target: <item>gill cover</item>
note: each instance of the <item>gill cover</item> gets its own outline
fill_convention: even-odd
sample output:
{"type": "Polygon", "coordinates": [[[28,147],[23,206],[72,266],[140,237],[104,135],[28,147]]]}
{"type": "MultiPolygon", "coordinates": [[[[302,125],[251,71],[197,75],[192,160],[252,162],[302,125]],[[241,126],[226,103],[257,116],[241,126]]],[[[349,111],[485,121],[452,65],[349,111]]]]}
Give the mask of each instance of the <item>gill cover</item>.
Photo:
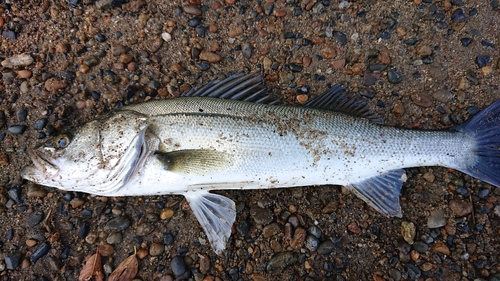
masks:
{"type": "Polygon", "coordinates": [[[103,194],[119,188],[128,180],[138,164],[144,161],[144,155],[146,151],[144,136],[149,123],[148,119],[145,115],[132,111],[117,111],[104,117],[85,124],[67,133],[60,134],[51,138],[43,144],[29,153],[35,166],[25,167],[22,172],[23,178],[33,181],[39,184],[55,187],[66,190],[80,191],[97,194],[103,194]]]}

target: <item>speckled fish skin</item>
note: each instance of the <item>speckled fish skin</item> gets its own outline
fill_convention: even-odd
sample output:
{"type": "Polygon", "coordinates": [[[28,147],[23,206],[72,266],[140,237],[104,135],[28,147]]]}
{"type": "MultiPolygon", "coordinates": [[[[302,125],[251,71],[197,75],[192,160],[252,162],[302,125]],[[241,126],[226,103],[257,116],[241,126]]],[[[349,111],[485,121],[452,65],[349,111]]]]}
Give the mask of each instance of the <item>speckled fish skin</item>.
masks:
{"type": "Polygon", "coordinates": [[[71,132],[57,136],[30,152],[34,165],[25,168],[22,172],[24,178],[45,185],[72,191],[78,191],[107,196],[127,196],[181,194],[185,196],[215,251],[220,254],[225,248],[236,216],[234,201],[209,190],[272,188],[332,184],[344,185],[376,210],[387,216],[402,216],[399,200],[401,186],[406,179],[404,167],[427,166],[443,166],[456,169],[496,186],[500,185],[500,101],[495,102],[461,125],[446,131],[422,131],[393,128],[377,124],[379,119],[363,102],[350,100],[343,93],[343,87],[336,86],[302,106],[281,106],[259,103],[268,99],[257,75],[234,75],[219,83],[212,82],[187,97],[167,100],[160,100],[127,106],[106,117],[90,122],[71,132]],[[354,117],[348,114],[356,114],[364,117],[354,117]]]}
{"type": "Polygon", "coordinates": [[[444,131],[413,131],[380,126],[363,119],[327,111],[292,106],[272,106],[206,98],[184,98],[132,105],[127,109],[150,115],[150,132],[159,138],[162,145],[157,151],[163,152],[197,150],[200,154],[200,163],[193,163],[189,170],[166,171],[163,164],[157,159],[151,159],[132,181],[112,195],[177,194],[201,188],[211,189],[232,188],[266,188],[332,184],[346,185],[362,181],[395,169],[419,166],[445,166],[455,168],[471,157],[471,149],[475,142],[463,133],[444,131]],[[204,165],[203,151],[218,151],[220,159],[207,157],[212,163],[204,165]]]}

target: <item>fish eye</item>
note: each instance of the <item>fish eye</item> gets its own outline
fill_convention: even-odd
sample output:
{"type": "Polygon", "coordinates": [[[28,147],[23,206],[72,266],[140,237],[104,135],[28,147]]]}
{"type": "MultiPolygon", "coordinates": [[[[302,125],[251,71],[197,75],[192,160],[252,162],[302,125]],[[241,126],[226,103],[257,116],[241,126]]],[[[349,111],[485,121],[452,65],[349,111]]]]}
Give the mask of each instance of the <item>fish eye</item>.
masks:
{"type": "Polygon", "coordinates": [[[63,148],[67,147],[70,143],[71,141],[69,136],[65,134],[59,137],[57,141],[57,145],[59,148],[63,148]]]}

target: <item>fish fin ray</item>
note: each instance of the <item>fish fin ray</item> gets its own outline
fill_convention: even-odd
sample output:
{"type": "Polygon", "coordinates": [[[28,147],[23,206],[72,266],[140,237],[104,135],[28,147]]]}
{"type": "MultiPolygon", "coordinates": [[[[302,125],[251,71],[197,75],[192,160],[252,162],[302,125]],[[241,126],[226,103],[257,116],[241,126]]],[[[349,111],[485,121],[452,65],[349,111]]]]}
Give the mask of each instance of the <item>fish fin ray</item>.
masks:
{"type": "Polygon", "coordinates": [[[378,176],[373,177],[358,183],[352,184],[348,186],[356,195],[372,207],[381,213],[387,216],[391,216],[402,217],[401,207],[399,203],[399,198],[402,185],[405,180],[406,182],[406,174],[404,169],[398,169],[396,170],[392,170],[378,176]]]}
{"type": "Polygon", "coordinates": [[[369,103],[362,99],[354,99],[346,95],[346,85],[340,84],[336,84],[322,94],[310,100],[303,105],[307,107],[332,111],[339,112],[346,114],[365,118],[377,124],[384,124],[383,120],[373,109],[369,103]]]}
{"type": "Polygon", "coordinates": [[[238,72],[221,81],[213,80],[199,89],[195,90],[193,89],[181,95],[183,97],[207,97],[243,101],[265,104],[275,104],[280,102],[278,99],[274,98],[268,93],[268,89],[264,86],[261,75],[257,73],[252,73],[245,75],[240,72],[238,72]]]}
{"type": "Polygon", "coordinates": [[[200,190],[192,192],[188,192],[184,194],[192,210],[205,232],[210,243],[218,255],[225,249],[228,240],[231,234],[231,229],[236,217],[236,211],[234,201],[222,195],[214,194],[204,190],[200,190]]]}
{"type": "Polygon", "coordinates": [[[202,149],[189,149],[185,150],[181,150],[166,152],[162,152],[158,151],[153,154],[164,166],[166,170],[179,173],[203,175],[213,172],[225,166],[230,162],[229,155],[226,153],[214,150],[202,149]]]}
{"type": "Polygon", "coordinates": [[[496,101],[484,109],[462,124],[453,128],[452,130],[463,133],[472,138],[475,142],[475,146],[471,152],[471,156],[466,159],[465,163],[454,168],[483,181],[496,186],[500,186],[500,101],[496,101]]]}

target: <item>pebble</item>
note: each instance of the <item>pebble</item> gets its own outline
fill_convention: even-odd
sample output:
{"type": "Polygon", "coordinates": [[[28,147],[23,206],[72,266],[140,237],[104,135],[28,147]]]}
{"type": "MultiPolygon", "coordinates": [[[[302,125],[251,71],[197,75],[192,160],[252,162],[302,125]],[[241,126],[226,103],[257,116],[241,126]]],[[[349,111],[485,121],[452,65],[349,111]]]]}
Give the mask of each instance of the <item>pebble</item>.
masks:
{"type": "Polygon", "coordinates": [[[172,39],[172,35],[170,33],[166,32],[165,32],[161,34],[162,39],[167,42],[170,42],[172,39]]]}
{"type": "Polygon", "coordinates": [[[346,34],[343,33],[338,31],[334,31],[333,34],[333,35],[341,46],[342,46],[346,45],[348,41],[347,38],[346,34]]]}
{"type": "Polygon", "coordinates": [[[442,89],[437,91],[432,94],[432,97],[436,100],[443,103],[446,103],[452,100],[453,99],[453,95],[449,90],[445,89],[442,89]]]}
{"type": "Polygon", "coordinates": [[[169,219],[173,217],[175,213],[173,209],[168,208],[163,210],[162,210],[160,214],[160,218],[161,220],[165,220],[169,219]]]}
{"type": "Polygon", "coordinates": [[[160,255],[165,251],[165,247],[164,244],[156,243],[152,243],[149,250],[149,255],[154,256],[152,257],[160,255]]]}
{"type": "Polygon", "coordinates": [[[30,78],[32,76],[32,72],[28,70],[19,70],[17,74],[19,78],[26,79],[30,78]]]}
{"type": "Polygon", "coordinates": [[[322,45],[322,48],[320,52],[321,52],[321,56],[325,58],[326,59],[331,59],[335,57],[336,56],[336,52],[334,48],[330,45],[325,43],[325,44],[322,45]]]}
{"type": "Polygon", "coordinates": [[[49,243],[47,242],[42,242],[33,253],[30,259],[31,264],[32,263],[35,263],[42,257],[46,255],[49,251],[51,247],[49,243]]]}
{"type": "Polygon", "coordinates": [[[20,252],[16,252],[8,254],[7,254],[4,259],[5,264],[7,269],[12,270],[16,269],[20,264],[22,255],[20,252]]]}
{"type": "Polygon", "coordinates": [[[14,56],[7,58],[1,62],[1,65],[6,68],[12,68],[18,66],[26,66],[31,64],[35,60],[28,54],[19,54],[14,56]]]}
{"type": "Polygon", "coordinates": [[[331,253],[334,249],[335,248],[335,244],[330,240],[325,240],[327,241],[322,242],[319,246],[317,250],[317,253],[323,255],[327,255],[331,253]]]}
{"type": "Polygon", "coordinates": [[[271,273],[275,273],[279,272],[283,270],[287,267],[295,263],[297,260],[293,252],[285,251],[287,252],[281,252],[276,254],[271,258],[266,266],[266,268],[267,272],[271,273]]]}
{"type": "Polygon", "coordinates": [[[4,111],[0,110],[0,128],[3,128],[5,126],[6,120],[5,114],[4,111]]]}
{"type": "Polygon", "coordinates": [[[230,29],[228,34],[230,38],[234,38],[239,36],[243,34],[244,31],[242,27],[238,26],[230,29]]]}
{"type": "Polygon", "coordinates": [[[36,120],[33,128],[35,130],[40,130],[44,129],[47,123],[47,118],[43,118],[36,120]]]}
{"type": "Polygon", "coordinates": [[[172,259],[171,264],[171,269],[175,276],[177,277],[183,275],[186,271],[186,266],[184,260],[181,256],[176,256],[172,259]]]}
{"type": "Polygon", "coordinates": [[[202,10],[197,6],[196,5],[188,4],[189,5],[185,5],[182,7],[184,12],[188,14],[196,16],[200,16],[202,14],[202,10]]]}
{"type": "Polygon", "coordinates": [[[154,231],[154,227],[152,224],[146,223],[141,223],[136,229],[135,231],[136,235],[140,236],[144,236],[149,234],[154,231]]]}
{"type": "Polygon", "coordinates": [[[319,245],[319,239],[312,235],[307,235],[306,239],[305,240],[305,247],[312,252],[316,251],[319,245]]]}
{"type": "Polygon", "coordinates": [[[472,41],[472,38],[471,38],[465,37],[467,38],[461,38],[460,41],[463,47],[468,47],[472,41]]]}
{"type": "Polygon", "coordinates": [[[445,216],[444,218],[445,212],[444,208],[440,210],[434,210],[430,212],[430,215],[427,220],[427,227],[430,228],[438,228],[446,225],[447,222],[445,216]]]}
{"type": "Polygon", "coordinates": [[[211,63],[218,63],[221,59],[220,55],[217,54],[212,52],[203,50],[200,54],[199,56],[200,60],[207,61],[211,63]]]}
{"type": "Polygon", "coordinates": [[[404,221],[402,222],[401,223],[401,234],[404,240],[410,244],[413,244],[416,233],[416,229],[415,225],[411,222],[408,222],[404,221]]]}
{"type": "Polygon", "coordinates": [[[421,270],[417,267],[411,264],[405,264],[405,266],[407,270],[408,276],[409,276],[411,280],[417,280],[421,275],[421,270]]]}
{"type": "Polygon", "coordinates": [[[472,212],[473,208],[472,204],[469,201],[465,200],[452,199],[449,203],[449,207],[455,216],[460,217],[466,216],[472,212]]]}
{"type": "Polygon", "coordinates": [[[431,248],[431,250],[435,252],[444,254],[445,255],[450,256],[451,254],[450,250],[447,245],[440,241],[437,241],[431,248]]]}
{"type": "Polygon", "coordinates": [[[265,226],[262,231],[262,234],[264,238],[268,238],[273,236],[281,232],[281,230],[278,224],[276,223],[272,223],[270,224],[265,226]]]}
{"type": "Polygon", "coordinates": [[[93,232],[89,232],[86,236],[85,238],[85,242],[91,245],[92,245],[96,243],[98,238],[99,238],[97,234],[93,232]]]}
{"type": "Polygon", "coordinates": [[[292,248],[297,250],[301,248],[305,240],[307,235],[306,230],[300,227],[295,230],[294,235],[291,241],[290,240],[290,245],[292,248]]]}
{"type": "Polygon", "coordinates": [[[83,221],[77,233],[77,235],[81,238],[86,238],[90,230],[90,228],[89,224],[85,221],[83,221]]]}
{"type": "Polygon", "coordinates": [[[26,222],[26,226],[29,228],[31,228],[39,224],[44,218],[44,214],[42,211],[38,211],[36,212],[28,218],[26,222]]]}
{"type": "Polygon", "coordinates": [[[453,22],[458,23],[466,21],[467,18],[463,10],[464,9],[458,8],[452,13],[451,17],[453,21],[453,22]]]}
{"type": "MultiPolygon", "coordinates": [[[[435,179],[435,175],[431,172],[426,172],[422,177],[428,182],[433,183],[435,179]]],[[[432,98],[429,97],[431,96],[426,95],[429,99],[430,101],[431,99],[431,106],[432,104],[432,98]]],[[[417,105],[419,105],[418,103],[417,105]]]]}
{"type": "Polygon", "coordinates": [[[403,79],[401,75],[395,68],[390,68],[387,75],[388,77],[388,81],[391,83],[395,84],[400,83],[403,79]]]}
{"type": "Polygon", "coordinates": [[[14,135],[18,135],[23,134],[27,127],[26,125],[11,125],[13,126],[8,126],[8,131],[12,134],[14,135]]]}
{"type": "Polygon", "coordinates": [[[252,217],[256,224],[261,225],[267,225],[272,222],[273,218],[273,214],[270,210],[266,208],[262,208],[257,205],[253,205],[250,209],[250,216],[252,217]]]}
{"type": "Polygon", "coordinates": [[[314,236],[319,239],[320,237],[321,239],[322,232],[319,227],[318,227],[314,225],[310,227],[309,227],[307,231],[307,233],[314,236]]]}
{"type": "MultiPolygon", "coordinates": [[[[96,56],[92,55],[89,55],[85,57],[83,61],[83,64],[89,67],[95,66],[99,64],[100,62],[100,61],[96,56]]],[[[112,48],[111,48],[112,50],[114,49],[112,48]]]]}
{"type": "Polygon", "coordinates": [[[109,244],[113,245],[116,244],[120,244],[122,241],[122,236],[121,232],[117,232],[119,231],[111,233],[106,239],[106,242],[109,244]]]}
{"type": "Polygon", "coordinates": [[[10,198],[18,204],[20,204],[22,201],[22,192],[21,188],[16,186],[10,189],[9,188],[8,194],[10,198]]]}
{"type": "Polygon", "coordinates": [[[128,218],[121,216],[122,217],[117,217],[107,222],[104,228],[104,230],[108,231],[113,230],[123,230],[127,229],[130,225],[130,221],[128,218]]]}
{"type": "Polygon", "coordinates": [[[431,55],[433,51],[432,48],[427,45],[424,45],[420,46],[417,52],[419,55],[423,56],[427,56],[431,55]]]}
{"type": "Polygon", "coordinates": [[[106,257],[110,256],[114,253],[114,249],[112,245],[108,244],[101,244],[98,246],[99,252],[102,255],[100,256],[106,257]]]}
{"type": "Polygon", "coordinates": [[[354,234],[359,234],[361,233],[361,229],[360,228],[357,224],[356,222],[351,222],[347,227],[348,230],[354,234]]]}
{"type": "Polygon", "coordinates": [[[242,47],[242,53],[245,58],[250,59],[252,55],[252,47],[250,43],[244,43],[242,47]]]}
{"type": "Polygon", "coordinates": [[[412,245],[413,249],[422,254],[425,254],[427,251],[429,247],[426,243],[419,241],[417,241],[412,245]]]}
{"type": "Polygon", "coordinates": [[[491,58],[491,57],[487,55],[483,55],[481,56],[477,56],[476,59],[476,64],[477,64],[479,68],[481,68],[487,65],[489,62],[491,58]]]}
{"type": "Polygon", "coordinates": [[[53,78],[49,78],[45,83],[45,89],[50,92],[54,92],[61,89],[66,88],[68,84],[66,82],[57,80],[58,79],[53,78]]]}

